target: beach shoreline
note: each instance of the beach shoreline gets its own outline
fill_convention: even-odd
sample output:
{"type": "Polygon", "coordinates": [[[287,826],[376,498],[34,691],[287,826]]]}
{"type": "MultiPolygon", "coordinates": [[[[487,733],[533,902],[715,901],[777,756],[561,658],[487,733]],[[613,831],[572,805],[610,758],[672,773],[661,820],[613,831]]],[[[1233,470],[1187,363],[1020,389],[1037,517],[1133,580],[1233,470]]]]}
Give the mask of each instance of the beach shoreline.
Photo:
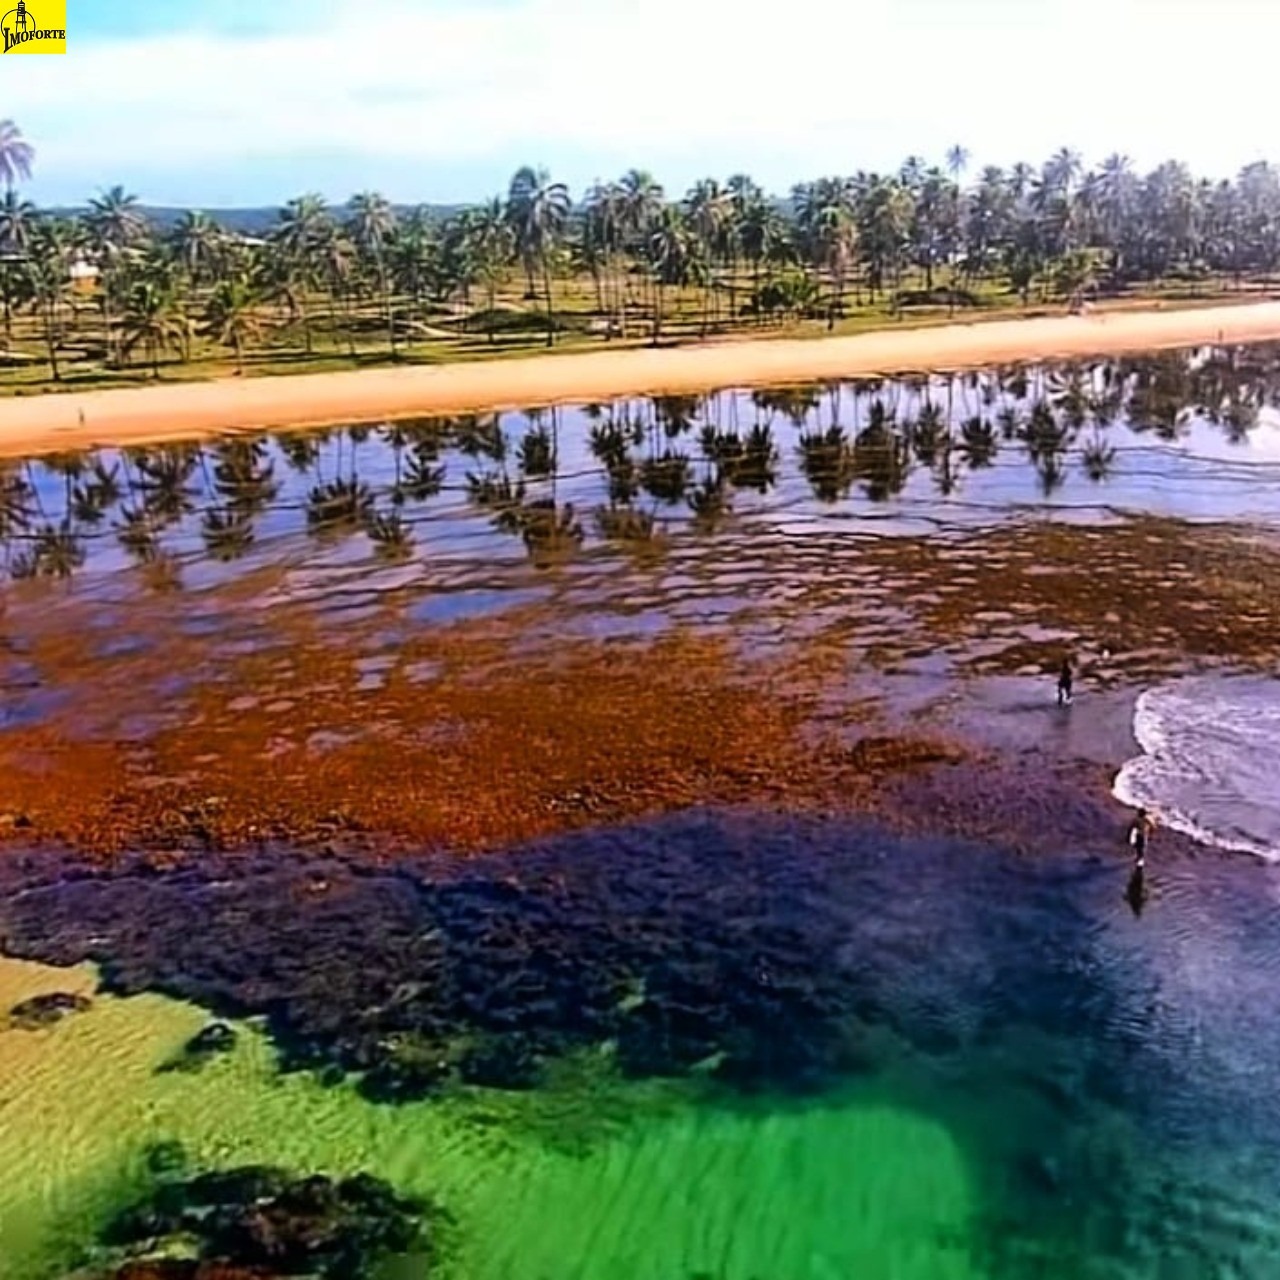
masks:
{"type": "Polygon", "coordinates": [[[665,349],[633,349],[541,355],[498,362],[467,362],[170,384],[86,392],[67,391],[6,400],[0,406],[0,456],[159,443],[228,432],[307,427],[421,415],[510,410],[563,403],[592,403],[633,396],[693,393],[728,387],[752,387],[1095,356],[1219,343],[1250,343],[1280,338],[1280,301],[963,323],[908,329],[885,329],[849,337],[750,340],[665,349]]]}

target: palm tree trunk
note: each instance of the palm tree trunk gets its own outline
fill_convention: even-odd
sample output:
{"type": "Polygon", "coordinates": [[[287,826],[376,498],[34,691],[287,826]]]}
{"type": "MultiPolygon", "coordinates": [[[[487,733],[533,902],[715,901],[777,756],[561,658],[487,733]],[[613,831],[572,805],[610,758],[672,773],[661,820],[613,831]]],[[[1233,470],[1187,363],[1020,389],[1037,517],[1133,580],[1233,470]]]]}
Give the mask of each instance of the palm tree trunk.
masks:
{"type": "Polygon", "coordinates": [[[354,359],[356,354],[354,342],[353,321],[349,289],[344,288],[341,295],[344,320],[344,326],[349,356],[354,359]]]}
{"type": "Polygon", "coordinates": [[[619,336],[625,341],[628,335],[627,324],[627,311],[625,289],[625,258],[620,254],[614,264],[613,281],[618,322],[619,336]]]}
{"type": "Polygon", "coordinates": [[[332,280],[327,291],[328,301],[328,315],[331,337],[335,349],[341,349],[342,338],[339,329],[337,317],[337,286],[332,280]]]}
{"type": "Polygon", "coordinates": [[[389,280],[384,266],[380,261],[379,270],[387,325],[390,350],[393,357],[397,356],[397,351],[391,290],[389,280]]]}
{"type": "MultiPolygon", "coordinates": [[[[189,363],[192,358],[192,327],[188,323],[184,328],[183,345],[183,361],[189,363]]],[[[194,280],[192,280],[187,292],[187,315],[192,316],[196,315],[195,300],[196,290],[194,280]]]]}
{"type": "Polygon", "coordinates": [[[105,335],[105,351],[107,364],[113,366],[119,362],[115,351],[113,329],[113,318],[109,296],[108,287],[104,285],[102,305],[105,335]]]}
{"type": "Polygon", "coordinates": [[[555,339],[554,315],[550,276],[548,259],[544,253],[542,260],[543,279],[547,314],[547,347],[553,347],[555,339]]]}
{"type": "Polygon", "coordinates": [[[46,301],[44,309],[44,335],[47,348],[52,377],[54,381],[60,381],[60,370],[57,357],[57,339],[55,306],[52,301],[46,301]]]}
{"type": "Polygon", "coordinates": [[[600,263],[593,258],[590,266],[596,297],[596,310],[598,315],[607,316],[607,310],[604,296],[602,275],[600,263]]]}

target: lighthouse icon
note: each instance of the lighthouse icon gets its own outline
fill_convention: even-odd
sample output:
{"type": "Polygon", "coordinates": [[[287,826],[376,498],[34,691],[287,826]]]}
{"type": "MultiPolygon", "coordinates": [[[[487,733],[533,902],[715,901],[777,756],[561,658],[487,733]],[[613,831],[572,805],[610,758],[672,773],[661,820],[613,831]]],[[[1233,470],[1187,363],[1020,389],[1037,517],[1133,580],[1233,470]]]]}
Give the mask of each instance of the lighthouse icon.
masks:
{"type": "Polygon", "coordinates": [[[28,11],[25,0],[18,0],[16,8],[5,14],[1,24],[6,31],[12,31],[16,36],[20,33],[26,35],[34,33],[37,28],[34,18],[28,11]]]}
{"type": "MultiPolygon", "coordinates": [[[[61,28],[41,27],[26,0],[17,0],[16,6],[6,12],[0,20],[0,31],[3,35],[3,52],[8,53],[21,47],[23,52],[38,53],[65,53],[65,30],[61,28]]],[[[48,12],[47,6],[52,0],[39,0],[38,6],[48,12]]]]}

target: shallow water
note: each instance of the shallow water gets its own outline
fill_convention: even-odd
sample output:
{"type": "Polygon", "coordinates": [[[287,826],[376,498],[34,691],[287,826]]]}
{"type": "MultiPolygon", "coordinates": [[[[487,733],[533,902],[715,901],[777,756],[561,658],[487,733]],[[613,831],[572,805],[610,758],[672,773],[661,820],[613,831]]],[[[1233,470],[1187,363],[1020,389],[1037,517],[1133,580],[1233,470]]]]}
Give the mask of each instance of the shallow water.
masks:
{"type": "Polygon", "coordinates": [[[1162,823],[1202,841],[1280,861],[1280,698],[1280,678],[1241,676],[1205,676],[1160,685],[1141,694],[1135,711],[1134,731],[1143,753],[1127,762],[1116,779],[1115,794],[1126,803],[1148,808],[1162,823]]]}
{"type": "MultiPolygon", "coordinates": [[[[1136,920],[1123,900],[1124,867],[1070,856],[1038,863],[952,843],[898,840],[845,824],[675,816],[628,832],[626,840],[655,859],[748,857],[785,903],[790,867],[847,923],[847,942],[828,961],[864,993],[864,1009],[846,1028],[858,1043],[857,1066],[818,1094],[775,1089],[743,1096],[705,1081],[620,1081],[598,1051],[565,1062],[532,1094],[463,1089],[437,1099],[391,1106],[367,1102],[349,1085],[323,1086],[307,1073],[279,1077],[263,1036],[247,1029],[237,1049],[195,1074],[155,1072],[205,1019],[194,1007],[157,996],[106,998],[47,1032],[0,1031],[0,1123],[7,1163],[0,1185],[0,1236],[5,1280],[40,1280],[87,1256],[95,1222],[145,1181],[140,1162],[146,1143],[178,1139],[201,1166],[270,1160],[303,1172],[367,1170],[439,1199],[456,1217],[455,1274],[485,1280],[651,1280],[669,1276],[796,1280],[855,1275],[1013,1280],[1158,1276],[1269,1277],[1280,1239],[1280,1109],[1267,1086],[1280,1045],[1280,930],[1272,903],[1280,887],[1273,870],[1211,859],[1160,867],[1146,913],[1136,920]]],[[[0,990],[7,1001],[33,990],[84,988],[89,974],[4,962],[0,990]]],[[[538,856],[578,866],[595,851],[612,861],[617,841],[589,834],[546,843],[538,856]]]]}
{"type": "MultiPolygon", "coordinates": [[[[590,1079],[539,1099],[484,1098],[379,1109],[345,1089],[324,1089],[302,1076],[276,1082],[270,1050],[256,1037],[194,1079],[154,1071],[204,1019],[179,1003],[140,997],[122,1001],[103,999],[95,1010],[38,1037],[42,1044],[23,1061],[32,1075],[0,1084],[0,1107],[22,1113],[4,1124],[9,1170],[0,1186],[0,1273],[11,1280],[41,1277],[89,1256],[96,1220],[147,1180],[140,1167],[146,1143],[178,1140],[202,1166],[265,1162],[341,1174],[371,1169],[403,1189],[432,1194],[458,1215],[463,1231],[453,1274],[487,1280],[548,1276],[643,1278],[703,1274],[721,1276],[845,1274],[850,1265],[904,1277],[977,1277],[961,1246],[972,1212],[971,1184],[956,1144],[938,1123],[867,1094],[799,1110],[727,1111],[630,1087],[608,1095],[614,1121],[603,1121],[590,1079]],[[92,1085],[106,1070],[113,1083],[109,1093],[92,1085]]],[[[32,969],[5,986],[16,993],[67,981],[63,975],[32,969]]],[[[13,1031],[0,1041],[0,1059],[9,1067],[17,1035],[13,1031]]]]}
{"type": "Polygon", "coordinates": [[[449,581],[452,574],[521,563],[562,563],[589,549],[634,552],[672,533],[769,535],[797,545],[812,535],[928,536],[1051,513],[1058,520],[1099,524],[1132,513],[1193,520],[1274,521],[1280,501],[1280,414],[1273,407],[1277,374],[1274,348],[1262,346],[929,379],[873,380],[772,392],[735,392],[484,416],[426,419],[189,445],[57,455],[31,464],[0,464],[0,556],[10,576],[97,577],[133,566],[190,588],[224,582],[263,564],[284,566],[283,595],[352,590],[377,567],[384,589],[426,570],[446,589],[470,592],[484,609],[484,581],[449,581]]]}

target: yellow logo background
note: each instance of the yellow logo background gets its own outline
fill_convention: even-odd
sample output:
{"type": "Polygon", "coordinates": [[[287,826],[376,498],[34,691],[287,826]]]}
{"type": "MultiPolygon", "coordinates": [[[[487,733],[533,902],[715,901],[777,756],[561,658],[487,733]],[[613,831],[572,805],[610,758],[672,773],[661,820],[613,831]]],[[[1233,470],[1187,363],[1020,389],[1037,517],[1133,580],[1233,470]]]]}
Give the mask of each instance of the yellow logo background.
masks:
{"type": "Polygon", "coordinates": [[[0,0],[0,54],[66,54],[66,22],[67,0],[0,0]]]}

